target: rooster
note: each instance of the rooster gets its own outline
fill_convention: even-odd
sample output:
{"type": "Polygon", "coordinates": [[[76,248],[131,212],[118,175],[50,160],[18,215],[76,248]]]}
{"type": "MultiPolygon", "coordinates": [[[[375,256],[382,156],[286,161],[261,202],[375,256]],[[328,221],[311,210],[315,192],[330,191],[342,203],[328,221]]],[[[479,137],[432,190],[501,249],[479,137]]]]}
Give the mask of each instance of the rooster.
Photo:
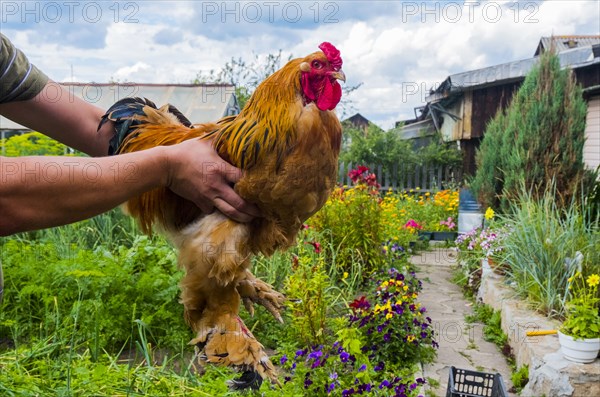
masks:
{"type": "Polygon", "coordinates": [[[209,139],[222,159],[245,171],[234,189],[241,197],[257,206],[264,216],[246,224],[233,221],[217,211],[210,214],[203,213],[196,205],[176,195],[167,188],[156,189],[129,200],[126,204],[126,211],[138,220],[144,232],[149,233],[154,227],[165,233],[179,250],[178,263],[186,271],[180,286],[185,319],[196,335],[189,344],[196,345],[199,362],[231,366],[244,373],[229,384],[235,389],[259,388],[264,378],[278,384],[276,370],[261,345],[238,316],[241,302],[253,314],[253,303],[261,304],[280,321],[284,296],[250,273],[251,256],[259,253],[269,256],[276,250],[292,247],[303,222],[323,206],[337,179],[337,165],[341,139],[341,124],[333,111],[341,98],[341,88],[337,80],[345,81],[340,53],[332,44],[325,42],[319,46],[320,50],[305,57],[292,60],[259,85],[240,114],[223,118],[213,123],[193,125],[170,104],[159,109],[147,99],[127,98],[114,104],[103,117],[100,125],[109,120],[115,122],[115,134],[110,143],[109,153],[124,153],[142,150],[161,145],[173,145],[189,139],[209,139]]]}

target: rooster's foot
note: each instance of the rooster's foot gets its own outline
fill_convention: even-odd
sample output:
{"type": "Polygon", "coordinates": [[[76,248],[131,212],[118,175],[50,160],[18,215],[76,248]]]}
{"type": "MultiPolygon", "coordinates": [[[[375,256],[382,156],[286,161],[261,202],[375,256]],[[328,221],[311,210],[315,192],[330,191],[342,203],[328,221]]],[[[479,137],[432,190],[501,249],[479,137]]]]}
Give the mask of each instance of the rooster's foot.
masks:
{"type": "Polygon", "coordinates": [[[248,272],[249,276],[245,279],[240,281],[236,288],[242,299],[245,307],[252,317],[254,314],[254,304],[259,304],[266,308],[279,322],[284,323],[280,313],[283,308],[283,304],[285,300],[285,296],[275,290],[270,284],[266,283],[261,280],[256,278],[248,272]]]}
{"type": "Polygon", "coordinates": [[[264,350],[263,346],[258,342],[237,315],[224,314],[217,322],[220,326],[199,326],[197,337],[191,340],[190,344],[195,346],[197,362],[201,365],[212,364],[230,367],[242,371],[242,375],[229,383],[231,389],[242,389],[247,388],[258,389],[264,379],[268,379],[274,384],[280,384],[277,378],[277,373],[264,350]]]}

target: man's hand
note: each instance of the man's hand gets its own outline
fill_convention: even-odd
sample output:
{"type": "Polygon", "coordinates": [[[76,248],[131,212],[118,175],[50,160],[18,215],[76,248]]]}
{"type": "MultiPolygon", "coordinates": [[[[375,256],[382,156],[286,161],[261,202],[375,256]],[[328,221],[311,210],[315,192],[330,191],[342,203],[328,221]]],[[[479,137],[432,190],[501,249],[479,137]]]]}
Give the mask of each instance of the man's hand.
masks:
{"type": "Polygon", "coordinates": [[[239,222],[248,222],[261,215],[256,206],[245,201],[231,188],[242,177],[242,171],[226,162],[218,155],[209,141],[196,139],[192,139],[176,145],[165,147],[168,175],[166,186],[182,197],[193,202],[205,213],[211,213],[215,207],[225,215],[239,222]]]}

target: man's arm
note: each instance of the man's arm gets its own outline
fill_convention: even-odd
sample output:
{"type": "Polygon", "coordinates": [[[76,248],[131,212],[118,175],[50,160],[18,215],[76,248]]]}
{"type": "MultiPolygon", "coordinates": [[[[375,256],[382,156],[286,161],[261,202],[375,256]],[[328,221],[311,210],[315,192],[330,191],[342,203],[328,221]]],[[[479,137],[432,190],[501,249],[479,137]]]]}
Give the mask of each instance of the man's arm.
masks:
{"type": "Polygon", "coordinates": [[[212,211],[213,205],[226,215],[241,222],[246,222],[259,215],[255,207],[243,201],[230,186],[240,178],[242,172],[220,159],[208,141],[192,140],[180,144],[110,157],[95,158],[38,156],[10,158],[0,156],[0,235],[7,235],[19,232],[62,225],[91,217],[115,207],[132,197],[158,187],[168,187],[177,194],[195,203],[206,213],[212,211]]]}
{"type": "MultiPolygon", "coordinates": [[[[41,157],[19,158],[2,158],[0,168],[0,234],[61,225],[93,216],[108,210],[145,191],[161,186],[167,186],[177,194],[193,202],[208,214],[215,207],[234,220],[246,222],[259,215],[258,210],[239,197],[231,187],[241,176],[241,171],[222,160],[209,142],[195,140],[168,147],[161,161],[161,150],[149,150],[139,154],[130,154],[98,159],[41,157]],[[61,178],[55,178],[47,172],[60,172],[61,178]],[[100,177],[92,177],[97,169],[100,177]],[[136,171],[135,178],[131,174],[134,166],[136,171]]],[[[93,156],[107,156],[108,143],[113,134],[112,123],[106,123],[98,133],[97,126],[105,111],[76,97],[70,97],[68,92],[58,84],[49,82],[37,96],[30,100],[0,104],[0,114],[93,156]]]]}
{"type": "Polygon", "coordinates": [[[58,83],[50,81],[44,86],[41,92],[31,99],[27,100],[0,104],[0,114],[18,123],[45,134],[73,148],[95,157],[108,155],[108,143],[112,134],[111,126],[107,124],[97,133],[97,127],[104,112],[103,110],[69,93],[58,83]]]}

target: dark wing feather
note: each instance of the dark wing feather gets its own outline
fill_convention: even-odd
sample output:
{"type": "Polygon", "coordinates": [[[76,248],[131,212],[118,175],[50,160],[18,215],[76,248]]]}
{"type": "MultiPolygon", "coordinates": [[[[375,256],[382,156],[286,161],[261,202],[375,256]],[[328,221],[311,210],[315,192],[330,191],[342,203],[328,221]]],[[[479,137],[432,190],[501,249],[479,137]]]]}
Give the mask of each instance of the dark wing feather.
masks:
{"type": "MultiPolygon", "coordinates": [[[[129,97],[118,101],[110,107],[106,113],[102,117],[99,125],[98,130],[109,120],[115,122],[115,133],[110,140],[108,154],[111,155],[117,154],[124,140],[134,131],[136,127],[143,123],[139,118],[145,115],[144,107],[148,106],[154,109],[158,109],[153,102],[146,98],[133,97],[129,97]]],[[[192,124],[175,106],[168,104],[168,112],[175,115],[181,124],[192,129],[192,124]]]]}

